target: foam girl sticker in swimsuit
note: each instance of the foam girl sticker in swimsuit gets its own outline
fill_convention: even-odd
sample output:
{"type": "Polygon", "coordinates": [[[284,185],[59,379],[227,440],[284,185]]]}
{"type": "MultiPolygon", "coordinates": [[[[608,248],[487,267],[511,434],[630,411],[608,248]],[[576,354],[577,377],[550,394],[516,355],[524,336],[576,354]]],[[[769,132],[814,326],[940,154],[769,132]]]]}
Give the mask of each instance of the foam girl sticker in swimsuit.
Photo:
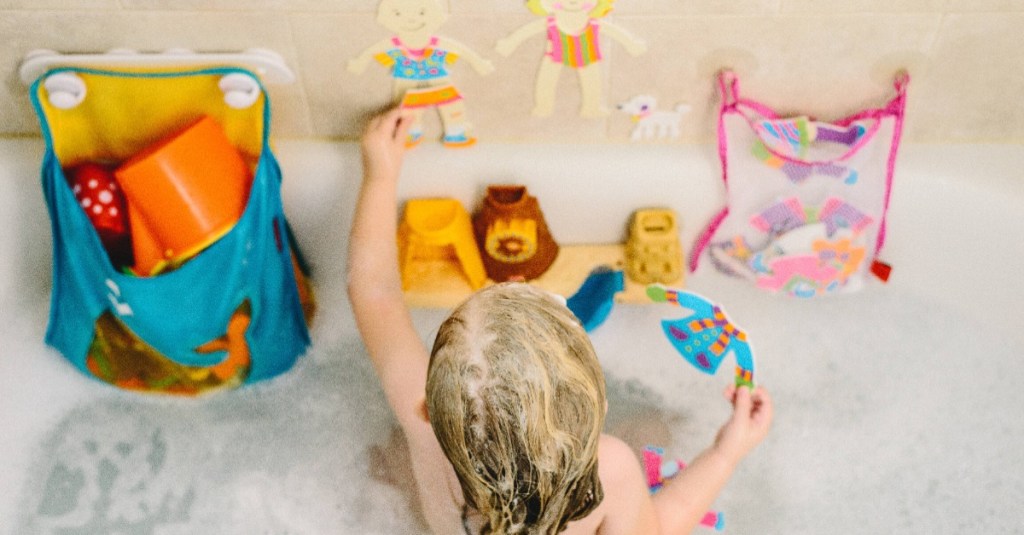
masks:
{"type": "Polygon", "coordinates": [[[507,57],[526,40],[538,34],[545,33],[547,37],[547,47],[536,79],[534,116],[547,117],[553,113],[558,79],[564,67],[574,69],[579,76],[581,91],[581,116],[589,118],[606,117],[610,112],[603,102],[601,61],[603,57],[600,36],[606,35],[624,46],[631,55],[638,56],[646,51],[646,44],[618,26],[603,19],[612,9],[613,0],[526,0],[527,9],[545,18],[528,23],[498,42],[496,49],[499,54],[507,57]]]}
{"type": "Polygon", "coordinates": [[[463,147],[472,145],[476,140],[470,135],[465,103],[450,78],[450,67],[459,58],[463,58],[482,76],[494,71],[493,65],[467,47],[451,39],[436,34],[447,18],[447,12],[440,0],[383,0],[379,3],[377,22],[395,34],[369,47],[348,62],[348,70],[355,74],[363,74],[373,59],[390,70],[393,81],[393,96],[402,106],[415,112],[416,119],[406,144],[413,146],[422,141],[423,131],[422,118],[425,111],[433,107],[439,112],[444,132],[442,140],[445,147],[463,147]]]}

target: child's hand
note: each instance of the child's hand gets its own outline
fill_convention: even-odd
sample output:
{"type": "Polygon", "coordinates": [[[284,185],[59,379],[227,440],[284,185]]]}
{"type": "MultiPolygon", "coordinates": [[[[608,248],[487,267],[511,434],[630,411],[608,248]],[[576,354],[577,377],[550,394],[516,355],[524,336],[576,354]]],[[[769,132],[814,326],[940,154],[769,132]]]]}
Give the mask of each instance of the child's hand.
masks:
{"type": "Polygon", "coordinates": [[[367,179],[379,177],[397,180],[406,148],[406,141],[414,118],[403,109],[395,107],[371,119],[366,127],[361,144],[364,174],[367,179]]]}
{"type": "Polygon", "coordinates": [[[748,387],[729,386],[725,392],[725,397],[732,402],[734,409],[731,417],[720,430],[715,440],[714,449],[728,458],[730,462],[737,463],[765,438],[770,427],[773,415],[772,399],[762,386],[752,390],[748,387]]]}

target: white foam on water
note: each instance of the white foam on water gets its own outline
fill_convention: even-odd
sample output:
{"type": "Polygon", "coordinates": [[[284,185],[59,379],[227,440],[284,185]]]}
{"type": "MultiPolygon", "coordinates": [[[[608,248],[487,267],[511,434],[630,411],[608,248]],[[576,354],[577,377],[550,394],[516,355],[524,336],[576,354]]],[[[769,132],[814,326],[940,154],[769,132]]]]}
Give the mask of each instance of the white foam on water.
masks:
{"type": "MultiPolygon", "coordinates": [[[[941,157],[971,160],[968,151],[911,151],[894,195],[887,257],[897,266],[889,285],[871,284],[859,294],[813,301],[774,297],[706,269],[688,279],[688,287],[723,304],[733,321],[747,331],[756,349],[758,381],[770,388],[776,401],[776,421],[770,437],[743,463],[718,501],[730,533],[1008,533],[1019,529],[1024,491],[1024,422],[1016,413],[1024,403],[1019,322],[1024,286],[1016,272],[1024,247],[1011,230],[1024,228],[1024,198],[1017,183],[961,184],[938,170],[955,166],[941,157]]],[[[286,192],[286,200],[309,207],[292,221],[315,269],[320,308],[310,352],[287,375],[257,385],[193,400],[157,398],[121,392],[83,376],[43,342],[48,308],[49,237],[34,164],[19,164],[16,201],[0,194],[0,206],[22,215],[0,214],[0,339],[0,533],[304,534],[365,534],[422,533],[404,446],[356,333],[344,293],[344,248],[354,179],[327,187],[322,197],[309,193],[354,165],[352,147],[287,144],[280,149],[287,177],[320,176],[286,192]]],[[[708,444],[730,411],[719,393],[728,382],[728,361],[714,378],[691,369],[665,340],[658,321],[680,315],[670,305],[618,305],[592,336],[609,381],[609,428],[635,446],[657,441],[672,455],[688,460],[708,444]]],[[[445,311],[417,311],[413,317],[424,339],[430,339],[445,311]]],[[[19,161],[39,156],[31,142],[2,143],[0,152],[19,161]]],[[[521,147],[494,157],[511,161],[521,147]]]]}

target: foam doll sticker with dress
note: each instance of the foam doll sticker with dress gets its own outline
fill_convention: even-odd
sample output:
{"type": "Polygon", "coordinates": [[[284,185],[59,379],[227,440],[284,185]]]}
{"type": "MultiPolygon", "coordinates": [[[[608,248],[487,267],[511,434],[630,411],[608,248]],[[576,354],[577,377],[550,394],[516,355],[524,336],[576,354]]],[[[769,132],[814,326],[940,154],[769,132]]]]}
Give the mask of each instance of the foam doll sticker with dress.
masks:
{"type": "Polygon", "coordinates": [[[543,18],[526,24],[498,42],[496,49],[499,54],[507,57],[526,40],[538,34],[545,33],[547,41],[545,54],[541,62],[536,82],[534,116],[546,117],[552,114],[556,95],[557,83],[563,68],[570,68],[576,71],[580,81],[581,93],[580,115],[589,118],[605,117],[610,113],[603,100],[602,91],[602,52],[601,37],[605,35],[621,44],[634,57],[646,52],[646,44],[622,28],[603,18],[611,11],[614,0],[526,0],[526,7],[543,18]]]}
{"type": "Polygon", "coordinates": [[[433,107],[438,111],[444,131],[442,141],[445,147],[462,147],[472,145],[476,140],[470,135],[464,100],[450,78],[450,67],[458,58],[463,58],[481,75],[490,74],[494,69],[492,64],[462,44],[436,33],[449,15],[440,0],[383,0],[379,4],[377,22],[394,34],[392,36],[369,47],[348,62],[348,70],[355,74],[363,74],[373,59],[388,68],[393,79],[393,96],[402,106],[414,112],[415,120],[407,141],[408,146],[416,145],[422,140],[423,132],[422,118],[425,111],[433,107]]]}

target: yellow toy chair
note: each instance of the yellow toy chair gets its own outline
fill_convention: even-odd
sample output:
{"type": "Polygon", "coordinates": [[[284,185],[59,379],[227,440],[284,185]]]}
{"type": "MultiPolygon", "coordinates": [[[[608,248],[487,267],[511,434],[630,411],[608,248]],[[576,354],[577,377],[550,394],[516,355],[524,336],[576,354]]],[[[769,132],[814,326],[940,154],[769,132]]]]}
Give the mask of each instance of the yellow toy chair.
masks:
{"type": "Polygon", "coordinates": [[[416,261],[429,258],[449,257],[452,251],[473,290],[481,288],[486,282],[487,278],[481,257],[474,238],[470,216],[458,200],[450,198],[437,198],[435,199],[411,199],[406,204],[403,218],[398,231],[399,260],[402,278],[403,289],[408,289],[413,282],[412,267],[416,261]]]}

